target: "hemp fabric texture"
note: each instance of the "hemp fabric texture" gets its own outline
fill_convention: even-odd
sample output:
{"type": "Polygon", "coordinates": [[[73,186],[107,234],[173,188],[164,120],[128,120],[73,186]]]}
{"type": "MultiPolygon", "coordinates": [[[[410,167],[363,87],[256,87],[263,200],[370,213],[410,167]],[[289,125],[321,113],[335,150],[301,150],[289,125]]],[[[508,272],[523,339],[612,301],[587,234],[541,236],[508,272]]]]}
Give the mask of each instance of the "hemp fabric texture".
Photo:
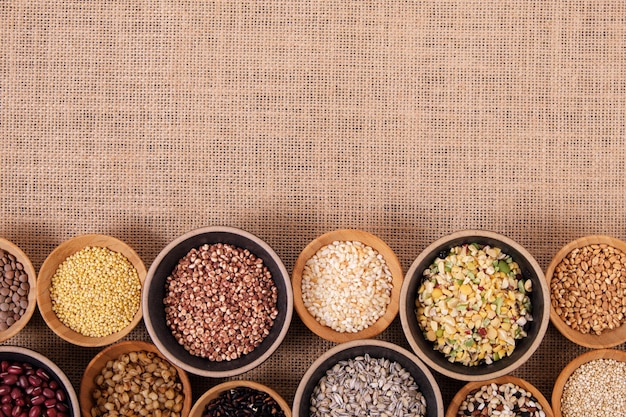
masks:
{"type": "MultiPolygon", "coordinates": [[[[305,244],[325,232],[342,228],[362,229],[380,236],[397,254],[405,271],[428,244],[446,234],[465,229],[486,229],[509,236],[530,251],[544,269],[563,244],[587,234],[605,234],[626,240],[626,2],[605,0],[543,1],[170,1],[43,1],[5,0],[0,7],[0,235],[22,247],[38,270],[48,254],[62,241],[83,233],[106,233],[130,243],[148,266],[167,243],[189,230],[208,225],[236,226],[257,235],[273,247],[290,271],[305,244]]],[[[305,328],[296,315],[282,347],[261,366],[241,376],[270,386],[291,402],[300,378],[315,359],[332,346],[305,328]]],[[[50,332],[38,312],[20,334],[3,343],[30,347],[55,360],[77,387],[85,366],[99,349],[73,347],[50,332]]],[[[536,385],[548,399],[556,377],[565,364],[583,351],[550,327],[541,347],[515,374],[536,385]]],[[[379,337],[408,348],[398,319],[379,337]]],[[[446,406],[462,383],[437,374],[446,406]]],[[[218,381],[191,375],[195,399],[218,381]]],[[[142,323],[127,338],[149,340],[142,323]]]]}

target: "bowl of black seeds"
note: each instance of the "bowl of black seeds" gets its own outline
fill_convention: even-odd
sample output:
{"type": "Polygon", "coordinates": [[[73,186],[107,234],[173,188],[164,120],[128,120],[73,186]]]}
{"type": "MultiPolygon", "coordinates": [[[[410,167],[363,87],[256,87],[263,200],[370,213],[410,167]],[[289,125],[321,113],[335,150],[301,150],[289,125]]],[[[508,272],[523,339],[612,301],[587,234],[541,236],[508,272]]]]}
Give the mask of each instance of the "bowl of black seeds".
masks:
{"type": "Polygon", "coordinates": [[[258,237],[244,230],[223,226],[212,226],[193,230],[173,240],[157,256],[148,271],[142,296],[145,325],[153,342],[169,361],[192,374],[214,378],[232,377],[250,370],[264,362],[282,343],[290,325],[293,311],[293,294],[289,275],[280,258],[268,244],[258,237]]]}
{"type": "Polygon", "coordinates": [[[36,272],[27,255],[15,244],[5,239],[0,238],[0,343],[16,335],[28,323],[36,308],[36,272]]]}
{"type": "Polygon", "coordinates": [[[257,382],[245,380],[233,380],[216,385],[204,393],[196,402],[190,412],[189,417],[210,417],[233,416],[266,417],[291,417],[291,411],[286,401],[273,389],[257,382]]]}
{"type": "Polygon", "coordinates": [[[305,373],[295,393],[292,410],[293,417],[319,417],[331,415],[340,415],[346,417],[359,417],[367,415],[377,415],[425,417],[444,417],[443,402],[439,386],[428,368],[413,354],[407,350],[392,343],[376,339],[366,339],[347,342],[335,346],[318,358],[305,373]]]}

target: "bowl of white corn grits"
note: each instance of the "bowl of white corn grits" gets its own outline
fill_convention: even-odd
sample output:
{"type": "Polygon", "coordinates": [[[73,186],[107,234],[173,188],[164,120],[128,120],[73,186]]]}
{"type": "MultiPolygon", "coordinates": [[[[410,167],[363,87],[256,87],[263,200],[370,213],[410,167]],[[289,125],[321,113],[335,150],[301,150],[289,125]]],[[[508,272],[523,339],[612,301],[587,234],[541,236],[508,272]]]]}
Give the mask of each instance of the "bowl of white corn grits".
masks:
{"type": "Polygon", "coordinates": [[[292,283],[294,294],[294,306],[303,323],[313,332],[324,339],[338,343],[375,337],[386,329],[397,315],[400,292],[403,276],[401,265],[392,249],[377,236],[361,230],[343,229],[328,232],[311,241],[301,252],[294,266],[292,274],[292,283]]]}
{"type": "Polygon", "coordinates": [[[176,238],[163,248],[150,267],[147,275],[142,302],[146,327],[153,342],[168,360],[192,374],[215,378],[234,376],[252,369],[264,362],[281,344],[289,328],[293,311],[293,294],[288,274],[280,258],[270,246],[257,236],[238,228],[223,226],[209,226],[190,231],[176,238]]]}
{"type": "Polygon", "coordinates": [[[510,238],[490,231],[466,230],[445,236],[434,242],[421,252],[407,272],[401,291],[399,312],[403,331],[413,351],[429,366],[441,374],[458,380],[475,381],[491,379],[510,373],[528,360],[543,340],[549,321],[549,292],[542,269],[528,251],[510,238]]]}
{"type": "Polygon", "coordinates": [[[444,417],[444,408],[440,388],[427,366],[409,351],[392,343],[376,339],[355,340],[339,344],[328,350],[312,363],[300,381],[294,396],[292,411],[293,417],[318,417],[330,415],[330,409],[348,417],[356,417],[389,411],[388,415],[408,415],[418,417],[444,417]]]}

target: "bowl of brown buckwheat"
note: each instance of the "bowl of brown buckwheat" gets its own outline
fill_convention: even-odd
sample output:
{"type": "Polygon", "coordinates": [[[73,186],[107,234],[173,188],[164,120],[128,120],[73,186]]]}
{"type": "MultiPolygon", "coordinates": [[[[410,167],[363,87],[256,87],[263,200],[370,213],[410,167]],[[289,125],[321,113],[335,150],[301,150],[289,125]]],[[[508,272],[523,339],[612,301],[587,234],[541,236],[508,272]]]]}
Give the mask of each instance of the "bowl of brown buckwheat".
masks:
{"type": "Polygon", "coordinates": [[[567,244],[559,250],[550,263],[546,272],[546,279],[550,288],[550,321],[567,339],[581,346],[598,349],[613,347],[626,342],[626,242],[609,236],[597,235],[579,238],[567,244]]]}
{"type": "Polygon", "coordinates": [[[237,228],[215,226],[193,230],[175,239],[163,249],[153,262],[148,272],[142,302],[146,327],[153,341],[165,357],[181,368],[196,375],[218,378],[241,374],[261,364],[275,351],[282,342],[290,325],[293,309],[293,295],[289,276],[281,260],[271,247],[255,235],[237,228]]]}

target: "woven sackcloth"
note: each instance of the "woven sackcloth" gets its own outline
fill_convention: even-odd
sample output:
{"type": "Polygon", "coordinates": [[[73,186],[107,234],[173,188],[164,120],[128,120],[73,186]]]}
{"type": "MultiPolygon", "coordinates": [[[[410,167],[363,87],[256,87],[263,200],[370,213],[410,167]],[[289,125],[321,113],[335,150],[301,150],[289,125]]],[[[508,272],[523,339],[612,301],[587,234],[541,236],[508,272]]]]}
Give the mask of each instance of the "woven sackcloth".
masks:
{"type": "MultiPolygon", "coordinates": [[[[0,234],[24,249],[38,270],[49,253],[63,241],[83,233],[105,233],[130,243],[148,267],[163,247],[180,235],[204,225],[227,225],[244,229],[262,238],[279,254],[289,272],[306,243],[329,230],[359,228],[379,236],[397,253],[405,272],[424,247],[444,235],[464,229],[485,229],[506,235],[525,247],[544,269],[564,244],[583,235],[603,234],[626,240],[626,2],[616,0],[530,1],[229,1],[73,1],[3,0],[0,5],[0,234]]],[[[303,374],[315,359],[332,346],[308,330],[295,315],[282,346],[261,366],[241,376],[270,386],[291,402],[303,374]]],[[[53,359],[78,387],[85,366],[100,349],[75,347],[56,337],[36,311],[26,329],[5,343],[33,348],[53,359]]],[[[574,346],[551,325],[539,350],[514,374],[533,382],[549,399],[555,379],[566,363],[587,349],[574,346]]],[[[379,338],[409,348],[398,318],[379,338]]],[[[463,383],[437,374],[446,406],[463,383]]],[[[194,398],[221,381],[192,375],[194,398]]],[[[126,338],[149,339],[143,322],[126,338]]]]}

